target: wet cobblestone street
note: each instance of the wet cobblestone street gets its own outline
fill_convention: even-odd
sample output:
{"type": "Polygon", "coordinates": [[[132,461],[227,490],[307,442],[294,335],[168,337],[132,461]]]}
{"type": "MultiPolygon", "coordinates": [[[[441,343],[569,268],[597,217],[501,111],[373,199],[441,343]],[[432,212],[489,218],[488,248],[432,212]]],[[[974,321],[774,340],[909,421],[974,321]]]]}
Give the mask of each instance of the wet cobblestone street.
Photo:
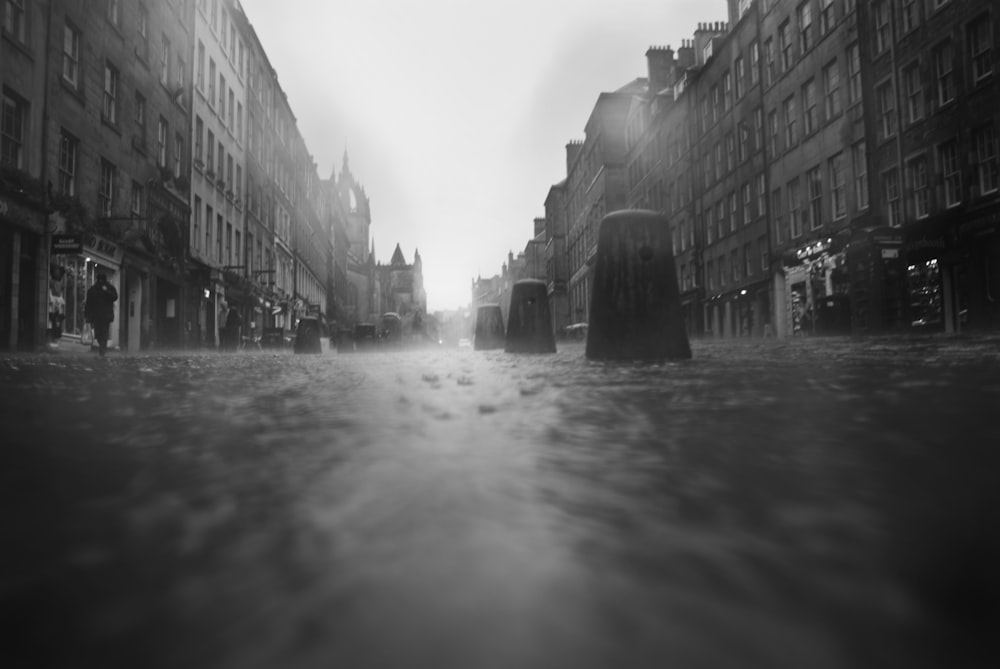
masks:
{"type": "Polygon", "coordinates": [[[789,667],[987,667],[1000,659],[993,632],[1000,627],[1000,425],[1000,339],[922,337],[905,339],[692,342],[693,361],[653,365],[605,364],[585,360],[582,344],[561,344],[556,355],[536,356],[454,349],[298,356],[283,352],[7,356],[0,359],[3,437],[0,459],[2,667],[208,667],[224,669],[343,667],[789,667]]]}

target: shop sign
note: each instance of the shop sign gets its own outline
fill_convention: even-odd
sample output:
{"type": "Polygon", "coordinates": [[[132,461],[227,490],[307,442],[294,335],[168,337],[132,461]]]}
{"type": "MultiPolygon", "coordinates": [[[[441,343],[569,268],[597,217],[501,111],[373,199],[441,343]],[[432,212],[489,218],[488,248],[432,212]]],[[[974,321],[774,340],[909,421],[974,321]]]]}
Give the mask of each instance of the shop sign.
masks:
{"type": "Polygon", "coordinates": [[[83,250],[83,242],[81,236],[77,235],[53,235],[51,242],[51,254],[80,254],[83,250]]]}
{"type": "Polygon", "coordinates": [[[899,257],[899,248],[885,248],[881,250],[881,257],[884,259],[894,259],[899,257]]]}
{"type": "Polygon", "coordinates": [[[832,241],[832,239],[828,238],[819,240],[813,244],[808,245],[797,250],[796,255],[797,259],[800,260],[822,253],[829,249],[832,241]]]}
{"type": "Polygon", "coordinates": [[[115,263],[120,264],[123,256],[123,251],[117,244],[96,235],[89,235],[83,242],[83,251],[97,255],[101,255],[114,261],[115,263]]]}

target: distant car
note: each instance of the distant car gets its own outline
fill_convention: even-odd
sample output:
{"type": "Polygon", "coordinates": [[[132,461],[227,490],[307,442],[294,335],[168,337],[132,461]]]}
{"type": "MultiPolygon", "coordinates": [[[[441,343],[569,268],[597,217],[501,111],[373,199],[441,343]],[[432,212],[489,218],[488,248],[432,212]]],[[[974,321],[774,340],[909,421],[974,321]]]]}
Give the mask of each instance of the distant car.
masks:
{"type": "Polygon", "coordinates": [[[458,342],[458,348],[471,348],[472,344],[471,340],[467,338],[461,338],[458,342]]]}

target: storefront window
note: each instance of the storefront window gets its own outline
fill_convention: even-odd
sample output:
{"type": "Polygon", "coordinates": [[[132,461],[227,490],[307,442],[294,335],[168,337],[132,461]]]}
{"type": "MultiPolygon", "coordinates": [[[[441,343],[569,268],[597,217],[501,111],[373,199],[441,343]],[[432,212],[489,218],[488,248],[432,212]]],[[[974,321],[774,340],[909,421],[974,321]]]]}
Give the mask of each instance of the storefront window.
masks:
{"type": "Polygon", "coordinates": [[[940,272],[937,259],[930,260],[909,265],[907,269],[907,284],[910,297],[911,319],[911,325],[918,328],[929,327],[933,328],[939,326],[943,323],[942,315],[941,286],[940,272]]]}
{"type": "Polygon", "coordinates": [[[79,336],[83,335],[90,329],[85,318],[85,311],[86,291],[94,284],[97,271],[102,270],[106,272],[110,280],[114,283],[113,276],[115,272],[111,268],[101,265],[93,260],[82,256],[67,256],[61,262],[66,271],[62,280],[62,295],[65,301],[64,312],[65,316],[62,327],[64,334],[79,336]]]}

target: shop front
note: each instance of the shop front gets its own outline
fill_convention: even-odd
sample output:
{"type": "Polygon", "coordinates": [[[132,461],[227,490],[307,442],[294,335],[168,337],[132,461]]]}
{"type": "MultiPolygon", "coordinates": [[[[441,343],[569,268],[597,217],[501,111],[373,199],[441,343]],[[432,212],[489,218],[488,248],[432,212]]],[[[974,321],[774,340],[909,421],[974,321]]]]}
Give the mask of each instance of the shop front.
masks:
{"type": "Polygon", "coordinates": [[[959,327],[967,327],[971,330],[986,331],[1000,331],[1000,208],[995,202],[990,210],[971,214],[959,227],[958,235],[968,261],[954,272],[953,283],[960,301],[957,307],[957,319],[959,327]]]}
{"type": "MultiPolygon", "coordinates": [[[[95,284],[98,273],[103,272],[118,292],[119,298],[114,307],[114,322],[122,324],[121,307],[123,300],[122,264],[124,252],[120,245],[96,234],[82,234],[80,238],[79,250],[72,249],[68,252],[52,253],[49,272],[48,308],[50,331],[58,335],[58,344],[65,346],[81,345],[90,346],[93,342],[93,332],[90,324],[85,317],[86,293],[95,284]]],[[[121,346],[121,327],[111,327],[108,348],[117,349],[121,346]]]]}
{"type": "Polygon", "coordinates": [[[33,207],[26,203],[24,197],[7,197],[0,187],[0,350],[34,350],[44,345],[48,321],[48,251],[45,247],[45,216],[36,202],[33,207]]]}
{"type": "Polygon", "coordinates": [[[783,336],[794,336],[836,334],[845,334],[850,331],[850,324],[845,322],[845,311],[848,307],[850,286],[843,243],[831,237],[815,240],[785,253],[782,259],[781,281],[777,284],[776,297],[782,300],[782,308],[777,310],[782,320],[776,324],[778,333],[783,336]]]}
{"type": "Polygon", "coordinates": [[[907,224],[904,229],[901,249],[903,273],[904,301],[904,319],[906,327],[914,331],[957,332],[967,328],[968,251],[962,249],[958,235],[959,212],[941,214],[907,224]]]}
{"type": "Polygon", "coordinates": [[[852,331],[858,334],[899,331],[909,327],[908,312],[906,304],[906,287],[904,238],[900,228],[882,227],[874,227],[866,229],[857,229],[852,232],[845,251],[845,258],[850,281],[849,296],[849,309],[852,331]]]}

